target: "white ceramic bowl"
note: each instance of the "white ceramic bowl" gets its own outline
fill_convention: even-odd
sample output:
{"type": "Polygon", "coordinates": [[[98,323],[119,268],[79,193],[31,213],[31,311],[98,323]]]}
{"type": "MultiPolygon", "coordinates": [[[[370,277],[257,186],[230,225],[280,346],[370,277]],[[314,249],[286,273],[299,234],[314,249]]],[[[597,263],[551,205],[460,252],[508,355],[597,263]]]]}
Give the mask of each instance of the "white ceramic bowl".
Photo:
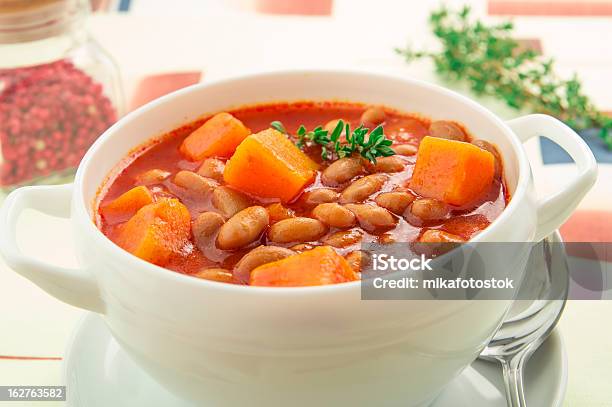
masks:
{"type": "MultiPolygon", "coordinates": [[[[474,134],[497,145],[504,160],[506,179],[512,198],[506,210],[475,240],[482,241],[527,241],[541,238],[556,229],[569,215],[596,179],[596,163],[588,147],[573,131],[555,119],[542,115],[527,116],[506,123],[473,101],[445,89],[419,81],[383,75],[344,71],[296,71],[245,76],[191,87],[163,97],[124,117],[94,144],[81,163],[73,186],[25,187],[9,195],[0,214],[0,249],[10,267],[65,302],[103,314],[110,331],[135,361],[162,384],[185,398],[207,402],[212,406],[261,405],[268,406],[352,405],[357,406],[388,405],[408,406],[427,404],[453,377],[474,360],[499,325],[511,301],[361,301],[359,282],[331,286],[296,288],[269,288],[226,285],[185,276],[147,263],[118,248],[99,231],[92,220],[96,193],[106,176],[129,151],[145,141],[205,114],[241,105],[275,101],[339,99],[384,105],[429,116],[460,121],[474,134]],[[17,217],[24,208],[34,208],[56,216],[70,217],[78,238],[76,250],[81,266],[78,270],[60,268],[23,255],[15,243],[17,217]],[[566,150],[576,161],[579,174],[554,196],[538,200],[533,189],[531,171],[521,142],[538,135],[547,136],[566,150]]],[[[502,272],[523,274],[526,252],[497,265],[502,272]]]]}

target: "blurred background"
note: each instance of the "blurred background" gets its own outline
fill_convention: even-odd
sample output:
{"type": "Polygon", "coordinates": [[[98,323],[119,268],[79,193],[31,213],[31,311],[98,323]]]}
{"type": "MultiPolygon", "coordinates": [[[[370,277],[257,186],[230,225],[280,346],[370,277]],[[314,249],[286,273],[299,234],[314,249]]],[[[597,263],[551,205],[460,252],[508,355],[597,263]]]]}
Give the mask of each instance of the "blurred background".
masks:
{"type": "MultiPolygon", "coordinates": [[[[402,62],[393,54],[393,48],[410,43],[418,46],[435,44],[427,25],[428,14],[442,3],[451,7],[470,6],[476,16],[485,16],[491,21],[509,18],[514,20],[517,38],[528,41],[538,51],[555,57],[561,76],[578,72],[588,93],[598,105],[612,110],[612,96],[597,83],[608,78],[612,62],[612,32],[610,25],[612,14],[612,0],[555,0],[458,0],[426,2],[411,0],[175,0],[170,4],[163,0],[124,0],[119,1],[94,1],[99,10],[114,15],[128,16],[130,21],[153,21],[157,19],[175,19],[181,21],[181,27],[164,24],[155,25],[155,30],[131,28],[131,35],[120,44],[115,38],[105,43],[122,64],[126,56],[124,51],[140,40],[140,53],[132,53],[133,57],[144,58],[142,66],[156,54],[144,42],[154,43],[157,51],[173,49],[171,54],[147,68],[160,71],[176,67],[210,69],[211,73],[229,75],[231,71],[238,71],[283,65],[340,65],[361,68],[381,67],[391,69],[402,62]]],[[[134,65],[125,60],[124,72],[128,77],[133,74],[134,65]]],[[[104,18],[100,18],[92,28],[104,31],[104,18]]],[[[117,26],[117,34],[122,33],[122,26],[117,26]]]]}

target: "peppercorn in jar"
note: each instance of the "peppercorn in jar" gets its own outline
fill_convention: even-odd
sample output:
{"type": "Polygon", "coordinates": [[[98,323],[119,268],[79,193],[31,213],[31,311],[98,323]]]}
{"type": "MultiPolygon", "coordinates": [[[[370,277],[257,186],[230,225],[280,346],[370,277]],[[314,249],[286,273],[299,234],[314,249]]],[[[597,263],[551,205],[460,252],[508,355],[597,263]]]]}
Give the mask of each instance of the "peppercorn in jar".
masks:
{"type": "Polygon", "coordinates": [[[72,175],[89,146],[114,122],[122,111],[123,103],[118,72],[113,62],[103,49],[87,35],[84,24],[91,9],[87,0],[0,0],[0,188],[7,190],[26,184],[59,182],[72,175]]]}

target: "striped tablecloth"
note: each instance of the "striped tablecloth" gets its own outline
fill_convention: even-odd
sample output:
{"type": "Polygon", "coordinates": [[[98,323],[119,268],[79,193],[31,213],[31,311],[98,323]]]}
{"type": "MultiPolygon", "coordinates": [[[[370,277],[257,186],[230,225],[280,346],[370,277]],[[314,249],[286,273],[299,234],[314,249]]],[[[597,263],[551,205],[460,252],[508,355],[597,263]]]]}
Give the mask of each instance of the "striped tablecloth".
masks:
{"type": "MultiPolygon", "coordinates": [[[[434,82],[438,81],[428,63],[407,66],[391,50],[408,42],[423,46],[436,44],[429,34],[425,22],[429,11],[421,2],[346,0],[318,0],[292,2],[227,0],[227,6],[218,1],[195,2],[199,17],[194,12],[167,16],[145,15],[142,0],[133,2],[134,13],[99,15],[91,20],[91,29],[95,36],[113,55],[121,67],[131,107],[136,107],[157,96],[192,83],[243,72],[294,67],[342,66],[411,76],[434,82]]],[[[0,385],[54,385],[62,383],[62,359],[68,339],[82,311],[56,301],[10,270],[0,261],[0,385]]],[[[584,80],[586,90],[600,106],[612,111],[612,19],[591,17],[582,8],[581,17],[516,17],[517,34],[556,58],[562,73],[578,72],[584,80]]],[[[566,406],[595,407],[612,405],[609,384],[612,361],[612,326],[609,322],[612,303],[601,301],[575,301],[569,303],[559,326],[569,354],[570,369],[566,406]]],[[[600,177],[593,190],[582,203],[579,210],[562,229],[565,240],[612,241],[612,167],[608,153],[599,148],[600,177]]],[[[64,221],[29,212],[23,217],[20,243],[24,250],[52,262],[67,266],[76,264],[71,249],[72,234],[64,221]],[[35,233],[39,230],[55,231],[51,234],[35,233]]],[[[534,168],[538,192],[549,193],[562,186],[574,170],[572,166],[559,160],[549,147],[534,141],[526,145],[534,168]]],[[[543,14],[542,8],[520,7],[520,1],[473,1],[474,9],[481,14],[543,14]]],[[[516,114],[492,100],[481,100],[505,119],[516,114]]],[[[608,11],[610,2],[599,0],[597,6],[608,11]]],[[[13,407],[21,403],[6,403],[13,407]]]]}

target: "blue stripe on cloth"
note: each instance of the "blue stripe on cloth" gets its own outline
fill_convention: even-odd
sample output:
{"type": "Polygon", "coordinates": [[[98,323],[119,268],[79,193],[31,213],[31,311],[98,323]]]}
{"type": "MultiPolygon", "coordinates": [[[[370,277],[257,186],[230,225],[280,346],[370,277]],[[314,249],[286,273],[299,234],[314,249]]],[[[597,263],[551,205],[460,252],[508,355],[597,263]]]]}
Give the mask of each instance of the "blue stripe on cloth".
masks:
{"type": "MultiPolygon", "coordinates": [[[[589,146],[593,152],[598,163],[612,163],[612,151],[607,148],[598,134],[598,130],[594,129],[582,131],[579,133],[589,146]]],[[[546,164],[569,163],[574,162],[570,157],[563,149],[553,142],[541,136],[540,143],[543,163],[546,164]]]]}
{"type": "Polygon", "coordinates": [[[119,4],[119,8],[118,6],[120,12],[124,12],[129,11],[130,7],[131,0],[120,0],[119,4]]]}

